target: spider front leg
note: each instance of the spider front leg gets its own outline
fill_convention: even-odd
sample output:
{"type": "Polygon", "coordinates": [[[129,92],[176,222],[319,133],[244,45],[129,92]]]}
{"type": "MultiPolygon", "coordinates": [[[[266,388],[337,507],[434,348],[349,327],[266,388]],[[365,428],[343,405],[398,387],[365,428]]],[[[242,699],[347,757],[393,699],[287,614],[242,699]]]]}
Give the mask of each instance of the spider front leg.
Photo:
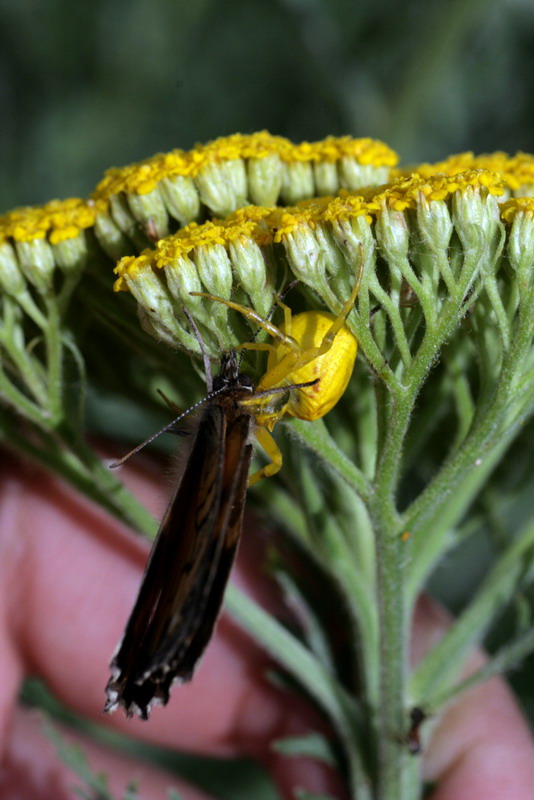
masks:
{"type": "MultiPolygon", "coordinates": [[[[282,330],[250,308],[229,300],[224,299],[208,293],[196,292],[190,292],[191,296],[199,296],[222,304],[240,313],[248,319],[254,322],[271,336],[275,339],[277,339],[288,348],[296,352],[300,351],[298,343],[286,332],[282,330]]],[[[253,343],[245,343],[245,345],[240,345],[241,348],[248,349],[265,349],[267,348],[257,346],[253,343]]],[[[281,304],[289,313],[291,315],[290,309],[281,304]]],[[[286,318],[286,313],[284,309],[284,315],[286,318]]]]}
{"type": "Polygon", "coordinates": [[[249,486],[253,485],[264,478],[269,477],[275,474],[280,470],[283,461],[282,454],[274,439],[267,429],[260,424],[255,433],[256,439],[271,460],[268,464],[253,474],[249,479],[249,486]]]}

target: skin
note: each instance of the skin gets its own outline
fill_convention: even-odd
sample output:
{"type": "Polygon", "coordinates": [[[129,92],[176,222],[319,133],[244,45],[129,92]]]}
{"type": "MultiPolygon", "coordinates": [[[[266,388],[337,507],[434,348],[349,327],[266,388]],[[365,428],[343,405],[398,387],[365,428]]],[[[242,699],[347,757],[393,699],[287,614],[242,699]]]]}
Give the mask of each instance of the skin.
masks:
{"type": "MultiPolygon", "coordinates": [[[[149,546],[62,484],[32,467],[22,466],[4,455],[0,472],[0,760],[0,797],[5,800],[70,800],[77,796],[71,788],[80,782],[58,762],[51,746],[43,739],[38,713],[17,706],[17,691],[24,674],[41,675],[63,704],[95,721],[151,743],[220,757],[249,756],[260,761],[274,778],[284,799],[290,800],[294,786],[345,797],[334,775],[315,762],[281,757],[270,751],[270,740],[322,728],[322,724],[304,703],[270,685],[263,676],[270,663],[261,649],[225,615],[191,685],[174,688],[170,705],[154,710],[148,723],[119,714],[102,715],[108,661],[120,636],[137,591],[149,546]]],[[[451,708],[435,730],[422,758],[425,777],[440,782],[431,800],[530,800],[534,795],[534,743],[526,724],[504,680],[494,679],[466,694],[451,708]]],[[[165,798],[167,785],[175,785],[187,800],[202,800],[208,796],[159,771],[68,733],[68,739],[82,742],[93,771],[107,771],[112,790],[118,798],[131,777],[138,778],[140,795],[147,800],[165,798]]],[[[268,534],[248,530],[233,579],[276,614],[282,611],[274,586],[257,569],[268,534]]],[[[166,485],[159,469],[142,458],[122,469],[121,478],[158,515],[166,504],[161,487],[166,485]]],[[[441,636],[450,621],[442,610],[423,598],[415,615],[412,648],[414,661],[441,636]]],[[[481,654],[474,654],[470,667],[480,664],[481,654]]]]}

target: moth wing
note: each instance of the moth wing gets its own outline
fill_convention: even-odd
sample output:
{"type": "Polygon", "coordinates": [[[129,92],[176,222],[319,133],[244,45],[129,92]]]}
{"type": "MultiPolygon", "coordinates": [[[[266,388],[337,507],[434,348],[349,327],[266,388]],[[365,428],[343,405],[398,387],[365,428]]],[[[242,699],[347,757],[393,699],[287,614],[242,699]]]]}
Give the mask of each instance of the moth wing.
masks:
{"type": "Polygon", "coordinates": [[[207,410],[200,422],[187,464],[177,490],[166,511],[150,554],[135,604],[129,618],[124,634],[111,663],[112,677],[106,689],[108,700],[106,710],[113,710],[119,705],[123,705],[129,714],[132,709],[145,717],[152,693],[158,698],[157,685],[144,685],[152,672],[162,666],[155,661],[156,651],[174,646],[169,639],[177,620],[186,590],[185,583],[198,562],[203,542],[209,540],[218,513],[221,491],[224,448],[225,422],[222,410],[218,406],[207,410]]]}
{"type": "Polygon", "coordinates": [[[188,680],[214,628],[240,532],[251,447],[246,444],[251,419],[241,414],[228,429],[226,414],[222,408],[215,406],[207,410],[201,420],[188,462],[178,489],[163,518],[124,637],[111,664],[113,675],[107,687],[107,711],[123,705],[128,714],[136,712],[146,719],[151,704],[168,702],[170,686],[175,679],[188,680]],[[231,557],[222,558],[229,529],[236,540],[231,557]],[[236,527],[231,525],[235,505],[240,505],[236,527]],[[225,573],[224,581],[219,579],[219,567],[225,573]],[[211,599],[213,590],[217,599],[214,605],[211,599]]]}
{"type": "Polygon", "coordinates": [[[195,616],[195,624],[185,645],[177,652],[174,671],[178,679],[186,681],[192,677],[194,670],[212,635],[222,606],[225,590],[235,558],[241,536],[243,516],[248,483],[248,477],[253,445],[247,444],[251,425],[250,416],[241,415],[229,425],[226,434],[226,443],[223,466],[221,502],[214,532],[214,540],[219,543],[218,557],[213,559],[206,584],[208,588],[204,595],[201,613],[195,616]]]}

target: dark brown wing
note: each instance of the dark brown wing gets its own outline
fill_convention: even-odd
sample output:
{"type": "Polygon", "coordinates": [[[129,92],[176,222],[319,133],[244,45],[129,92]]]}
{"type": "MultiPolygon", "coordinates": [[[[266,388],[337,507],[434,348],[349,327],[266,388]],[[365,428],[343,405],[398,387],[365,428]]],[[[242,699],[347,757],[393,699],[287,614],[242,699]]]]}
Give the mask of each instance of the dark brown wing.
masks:
{"type": "Polygon", "coordinates": [[[225,590],[241,537],[243,514],[248,483],[248,477],[252,451],[252,445],[246,443],[250,432],[251,420],[249,416],[242,415],[228,425],[222,482],[222,492],[219,515],[216,525],[215,536],[222,545],[217,560],[213,561],[209,582],[210,588],[204,607],[204,612],[196,618],[197,625],[193,636],[177,656],[176,674],[184,681],[191,678],[197,663],[212,636],[222,604],[225,590]]]}
{"type": "Polygon", "coordinates": [[[213,405],[203,415],[186,468],[178,489],[166,512],[147,565],[137,600],[127,625],[124,637],[112,662],[112,677],[106,689],[108,697],[106,710],[110,711],[122,704],[129,715],[136,712],[146,719],[152,703],[167,703],[172,682],[189,680],[215,626],[228,576],[239,539],[251,448],[247,443],[251,422],[249,415],[239,415],[229,421],[224,409],[213,405]]]}

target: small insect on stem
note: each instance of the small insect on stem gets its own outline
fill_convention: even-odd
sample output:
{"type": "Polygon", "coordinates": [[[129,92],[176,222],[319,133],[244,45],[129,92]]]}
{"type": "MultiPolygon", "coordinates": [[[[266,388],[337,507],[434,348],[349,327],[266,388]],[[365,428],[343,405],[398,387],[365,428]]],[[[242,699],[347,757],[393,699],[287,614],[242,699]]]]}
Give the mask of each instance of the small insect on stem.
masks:
{"type": "MultiPolygon", "coordinates": [[[[110,712],[122,706],[129,717],[135,714],[146,720],[153,705],[168,703],[172,683],[189,681],[215,629],[229,576],[239,544],[247,485],[278,472],[282,464],[282,455],[269,431],[284,414],[310,420],[323,416],[335,404],[345,390],[356,356],[357,342],[344,323],[354,305],[361,278],[361,269],[354,289],[338,317],[324,312],[305,312],[292,318],[289,308],[279,301],[284,313],[284,325],[279,328],[246,307],[208,295],[201,295],[225,304],[250,319],[273,337],[274,344],[247,343],[241,349],[269,350],[267,369],[256,388],[248,374],[241,372],[234,349],[222,356],[218,375],[212,380],[209,359],[193,318],[185,312],[198,340],[206,373],[208,395],[193,407],[201,411],[192,448],[181,481],[163,517],[124,636],[112,658],[105,711],[110,712]],[[253,434],[271,460],[249,479],[253,434]]],[[[117,462],[117,467],[162,433],[173,431],[190,408],[117,462]]]]}
{"type": "Polygon", "coordinates": [[[413,755],[417,755],[421,753],[420,728],[422,724],[427,718],[427,714],[419,707],[413,707],[410,711],[410,715],[411,725],[407,734],[406,739],[410,753],[413,755]]]}

